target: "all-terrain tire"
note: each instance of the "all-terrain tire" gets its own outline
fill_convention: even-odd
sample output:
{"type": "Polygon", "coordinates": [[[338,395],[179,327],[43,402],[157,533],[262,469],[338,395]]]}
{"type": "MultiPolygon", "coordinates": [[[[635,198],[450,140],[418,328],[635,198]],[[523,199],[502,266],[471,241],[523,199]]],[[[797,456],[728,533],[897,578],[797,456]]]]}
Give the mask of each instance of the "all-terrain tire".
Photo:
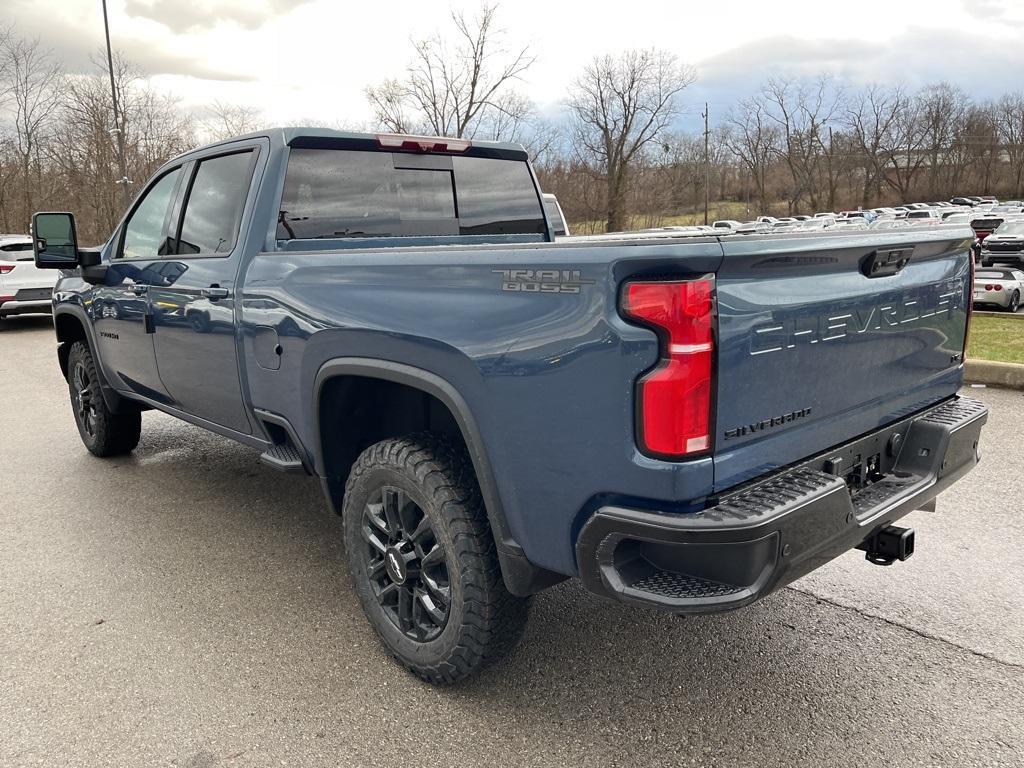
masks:
{"type": "Polygon", "coordinates": [[[129,453],[139,444],[141,429],[141,412],[133,410],[115,414],[109,410],[103,397],[95,360],[87,343],[83,341],[75,341],[71,347],[68,357],[68,378],[69,392],[76,423],[82,440],[89,451],[99,457],[110,457],[129,453]]]}
{"type": "Polygon", "coordinates": [[[397,661],[420,678],[431,683],[452,683],[465,679],[510,652],[523,634],[530,601],[509,594],[502,579],[495,544],[472,465],[463,446],[441,435],[424,433],[382,441],[366,449],[355,462],[348,478],[342,512],[345,548],[350,574],[365,614],[384,646],[397,661]],[[448,594],[447,615],[442,624],[436,617],[448,594]],[[408,562],[408,572],[399,570],[398,561],[408,562]],[[412,621],[418,609],[422,626],[412,621]],[[388,602],[398,592],[394,608],[388,602]]]}

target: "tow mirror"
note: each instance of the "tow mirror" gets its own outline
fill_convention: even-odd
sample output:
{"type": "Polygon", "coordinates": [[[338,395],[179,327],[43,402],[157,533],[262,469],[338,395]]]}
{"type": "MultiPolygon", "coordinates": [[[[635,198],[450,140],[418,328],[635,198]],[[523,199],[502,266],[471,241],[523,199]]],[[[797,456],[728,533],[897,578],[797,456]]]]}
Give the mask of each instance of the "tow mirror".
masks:
{"type": "Polygon", "coordinates": [[[74,216],[65,212],[40,212],[34,214],[32,218],[33,251],[36,267],[45,269],[67,269],[77,267],[80,262],[74,216]]]}

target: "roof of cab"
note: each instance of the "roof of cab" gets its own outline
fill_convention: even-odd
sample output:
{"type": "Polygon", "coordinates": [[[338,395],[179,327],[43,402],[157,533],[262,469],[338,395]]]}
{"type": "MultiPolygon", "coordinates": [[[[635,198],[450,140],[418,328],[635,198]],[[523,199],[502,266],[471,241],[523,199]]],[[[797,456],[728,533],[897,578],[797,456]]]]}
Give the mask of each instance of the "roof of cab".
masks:
{"type": "MultiPolygon", "coordinates": [[[[188,151],[172,159],[177,160],[199,152],[204,152],[212,148],[250,139],[263,138],[269,139],[272,147],[290,146],[299,143],[314,142],[318,140],[326,143],[330,141],[359,143],[364,142],[377,142],[378,136],[385,135],[395,135],[385,132],[374,133],[342,131],[317,127],[287,126],[267,129],[216,141],[188,151]]],[[[482,149],[510,153],[520,153],[526,158],[526,152],[523,146],[517,143],[470,139],[473,149],[482,149]]]]}

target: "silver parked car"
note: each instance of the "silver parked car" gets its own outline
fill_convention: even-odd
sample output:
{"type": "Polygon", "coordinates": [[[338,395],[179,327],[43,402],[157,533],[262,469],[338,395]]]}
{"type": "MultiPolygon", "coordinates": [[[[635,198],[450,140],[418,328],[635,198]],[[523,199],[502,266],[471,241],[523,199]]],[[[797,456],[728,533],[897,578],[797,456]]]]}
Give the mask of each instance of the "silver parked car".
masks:
{"type": "Polygon", "coordinates": [[[982,266],[989,267],[998,262],[1015,264],[1020,267],[1024,267],[1024,221],[1014,220],[1007,220],[1001,222],[983,241],[981,251],[981,258],[982,266]]]}
{"type": "Polygon", "coordinates": [[[1021,303],[1021,297],[1024,292],[1024,272],[1014,268],[982,268],[975,273],[973,300],[975,305],[988,305],[995,306],[1010,312],[1016,312],[1021,303]]]}

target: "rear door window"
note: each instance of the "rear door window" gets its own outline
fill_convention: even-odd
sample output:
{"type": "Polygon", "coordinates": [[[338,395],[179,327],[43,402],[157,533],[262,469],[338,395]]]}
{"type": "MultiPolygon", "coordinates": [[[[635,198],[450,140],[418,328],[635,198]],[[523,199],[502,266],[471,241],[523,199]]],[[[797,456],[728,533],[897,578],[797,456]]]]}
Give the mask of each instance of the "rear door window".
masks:
{"type": "Polygon", "coordinates": [[[525,162],[501,159],[349,150],[296,148],[291,149],[278,221],[278,240],[334,238],[437,236],[442,235],[534,233],[545,233],[545,222],[531,174],[525,162]]]}
{"type": "Polygon", "coordinates": [[[234,248],[242,210],[251,177],[252,150],[210,158],[200,161],[192,182],[186,202],[178,240],[177,253],[186,255],[217,254],[228,254],[234,248]]]}

